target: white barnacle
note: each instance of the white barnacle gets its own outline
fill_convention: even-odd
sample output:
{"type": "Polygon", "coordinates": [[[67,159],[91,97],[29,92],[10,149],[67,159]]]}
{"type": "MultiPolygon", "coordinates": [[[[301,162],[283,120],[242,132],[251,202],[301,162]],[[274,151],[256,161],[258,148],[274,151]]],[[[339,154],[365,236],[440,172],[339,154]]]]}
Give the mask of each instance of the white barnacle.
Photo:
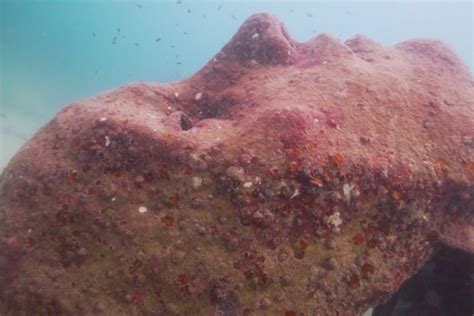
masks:
{"type": "Polygon", "coordinates": [[[248,181],[249,182],[246,182],[242,185],[246,188],[250,188],[253,184],[252,182],[248,181]]]}
{"type": "Polygon", "coordinates": [[[340,214],[339,212],[335,212],[327,218],[327,223],[332,225],[337,228],[342,224],[342,219],[340,218],[340,214]]]}
{"type": "Polygon", "coordinates": [[[192,179],[192,186],[196,189],[200,188],[202,186],[203,182],[203,181],[202,177],[194,176],[192,179]]]}
{"type": "Polygon", "coordinates": [[[195,95],[195,100],[200,100],[202,96],[202,93],[200,92],[195,95]]]}
{"type": "Polygon", "coordinates": [[[293,194],[290,198],[290,200],[300,195],[299,189],[295,189],[294,193],[293,194]]]}
{"type": "Polygon", "coordinates": [[[147,207],[144,206],[140,206],[138,210],[140,214],[143,214],[147,212],[147,210],[148,212],[147,207]]]}
{"type": "Polygon", "coordinates": [[[254,33],[251,38],[254,39],[260,38],[258,37],[260,36],[259,33],[254,33]]]}
{"type": "Polygon", "coordinates": [[[109,146],[111,142],[109,137],[107,136],[105,136],[105,146],[108,147],[109,146]]]}
{"type": "Polygon", "coordinates": [[[345,183],[343,186],[343,192],[345,199],[347,203],[350,203],[351,197],[351,192],[354,187],[354,185],[353,184],[345,183]]]}
{"type": "Polygon", "coordinates": [[[101,123],[102,122],[104,122],[108,119],[105,117],[104,117],[100,118],[101,123]]]}

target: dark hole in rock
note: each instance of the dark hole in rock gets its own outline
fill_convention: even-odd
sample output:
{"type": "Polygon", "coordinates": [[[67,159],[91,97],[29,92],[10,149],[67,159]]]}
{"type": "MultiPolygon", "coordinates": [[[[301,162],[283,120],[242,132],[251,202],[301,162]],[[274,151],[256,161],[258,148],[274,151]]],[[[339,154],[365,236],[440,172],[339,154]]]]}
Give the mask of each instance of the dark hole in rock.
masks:
{"type": "Polygon", "coordinates": [[[372,316],[446,316],[450,315],[471,316],[473,312],[472,290],[474,285],[472,277],[474,259],[474,255],[454,249],[445,247],[441,249],[433,258],[424,265],[422,269],[409,279],[389,301],[376,307],[372,316]]]}
{"type": "Polygon", "coordinates": [[[187,116],[183,115],[181,116],[180,125],[181,129],[186,131],[187,130],[191,129],[193,126],[192,122],[191,121],[187,116]]]}

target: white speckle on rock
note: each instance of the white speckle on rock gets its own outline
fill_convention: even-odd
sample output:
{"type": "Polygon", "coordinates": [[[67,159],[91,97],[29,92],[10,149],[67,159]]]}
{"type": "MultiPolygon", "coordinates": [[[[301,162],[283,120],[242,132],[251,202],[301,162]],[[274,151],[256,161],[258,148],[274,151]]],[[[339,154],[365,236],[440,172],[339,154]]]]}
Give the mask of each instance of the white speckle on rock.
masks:
{"type": "Polygon", "coordinates": [[[202,96],[202,93],[197,93],[195,96],[195,100],[200,100],[202,96]]]}
{"type": "Polygon", "coordinates": [[[174,95],[177,99],[179,97],[179,93],[177,92],[175,92],[174,95]]]}
{"type": "Polygon", "coordinates": [[[139,212],[139,213],[143,214],[147,212],[147,210],[148,212],[147,207],[143,206],[140,206],[138,210],[139,212]]]}
{"type": "Polygon", "coordinates": [[[345,199],[347,203],[350,203],[351,197],[351,192],[354,187],[355,186],[348,183],[345,183],[343,186],[343,191],[345,199]]]}
{"type": "Polygon", "coordinates": [[[300,195],[299,189],[295,189],[294,193],[293,194],[290,198],[290,200],[300,195]]]}
{"type": "Polygon", "coordinates": [[[250,188],[253,184],[252,182],[248,181],[249,182],[246,182],[242,185],[246,188],[250,188]]]}
{"type": "Polygon", "coordinates": [[[342,224],[342,219],[340,218],[340,214],[339,212],[335,212],[327,218],[327,223],[332,225],[337,228],[339,226],[342,224]]]}
{"type": "Polygon", "coordinates": [[[203,180],[201,177],[195,176],[192,179],[192,186],[196,189],[200,188],[202,186],[203,180]]]}
{"type": "Polygon", "coordinates": [[[116,199],[116,197],[112,197],[111,201],[114,202],[116,199]]]}
{"type": "Polygon", "coordinates": [[[254,39],[260,38],[258,37],[260,36],[259,33],[254,33],[251,38],[254,39]]]}
{"type": "Polygon", "coordinates": [[[109,146],[111,142],[109,137],[107,136],[105,136],[105,146],[108,147],[109,146]]]}
{"type": "Polygon", "coordinates": [[[100,120],[102,122],[104,122],[108,119],[106,117],[102,117],[100,120]]]}

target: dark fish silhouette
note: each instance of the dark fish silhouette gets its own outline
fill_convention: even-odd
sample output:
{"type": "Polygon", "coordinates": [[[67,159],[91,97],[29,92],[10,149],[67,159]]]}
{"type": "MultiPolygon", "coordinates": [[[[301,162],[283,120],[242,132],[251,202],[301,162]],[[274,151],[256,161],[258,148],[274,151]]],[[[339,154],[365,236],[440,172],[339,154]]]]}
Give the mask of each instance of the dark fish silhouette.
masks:
{"type": "Polygon", "coordinates": [[[121,33],[120,32],[120,28],[117,28],[117,32],[121,33]]]}
{"type": "Polygon", "coordinates": [[[134,43],[135,46],[139,46],[139,43],[134,43]]]}
{"type": "Polygon", "coordinates": [[[97,35],[93,32],[92,35],[94,37],[97,35]]]}
{"type": "Polygon", "coordinates": [[[161,41],[161,38],[158,38],[154,41],[157,42],[161,41]]]}
{"type": "Polygon", "coordinates": [[[219,11],[220,11],[223,5],[222,3],[220,4],[219,5],[217,9],[219,11]]]}
{"type": "Polygon", "coordinates": [[[138,4],[137,5],[138,8],[143,8],[142,5],[138,4]]]}

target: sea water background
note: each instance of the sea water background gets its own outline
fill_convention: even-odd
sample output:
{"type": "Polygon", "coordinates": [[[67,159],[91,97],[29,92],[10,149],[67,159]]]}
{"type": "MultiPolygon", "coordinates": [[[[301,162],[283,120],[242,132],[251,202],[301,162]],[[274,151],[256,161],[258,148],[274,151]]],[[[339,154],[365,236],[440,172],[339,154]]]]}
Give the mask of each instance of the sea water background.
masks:
{"type": "Polygon", "coordinates": [[[472,70],[473,64],[473,2],[391,1],[351,2],[279,1],[223,1],[177,0],[172,1],[52,0],[0,0],[1,19],[0,94],[0,171],[16,151],[40,126],[50,120],[60,108],[74,101],[134,81],[168,82],[189,76],[205,64],[232,36],[247,17],[254,13],[266,11],[277,15],[286,25],[293,37],[300,41],[305,41],[321,32],[333,33],[343,41],[357,33],[361,33],[385,45],[392,45],[411,38],[424,37],[438,38],[449,44],[464,60],[472,70]]]}

